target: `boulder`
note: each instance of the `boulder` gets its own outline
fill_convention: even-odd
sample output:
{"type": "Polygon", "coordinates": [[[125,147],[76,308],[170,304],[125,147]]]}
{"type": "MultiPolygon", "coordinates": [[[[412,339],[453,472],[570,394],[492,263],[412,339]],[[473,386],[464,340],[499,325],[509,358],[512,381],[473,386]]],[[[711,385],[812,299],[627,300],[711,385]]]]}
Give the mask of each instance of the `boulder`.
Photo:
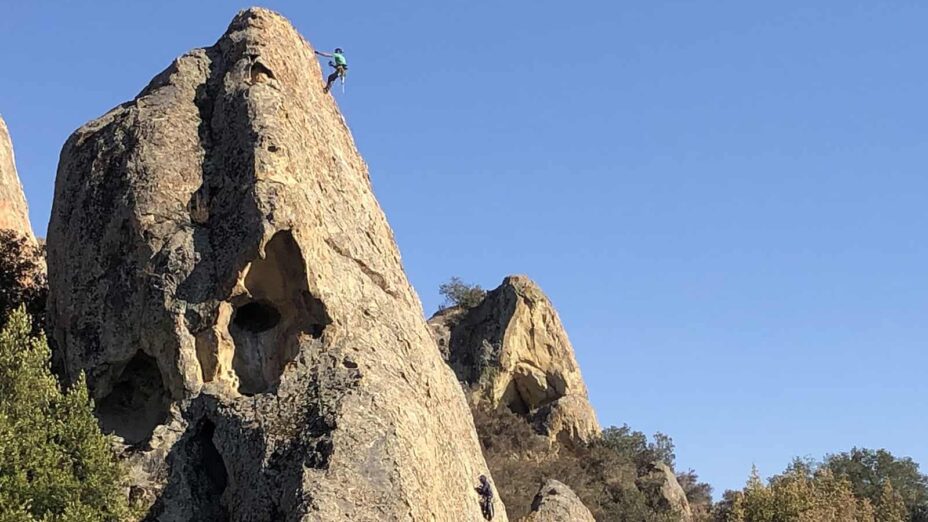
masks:
{"type": "Polygon", "coordinates": [[[367,168],[332,97],[323,93],[322,72],[311,47],[282,16],[261,8],[240,11],[216,45],[192,51],[177,59],[135,98],[75,131],[62,149],[48,238],[50,330],[56,363],[68,381],[85,372],[103,429],[122,438],[133,484],[129,495],[150,504],[148,520],[423,520],[482,521],[475,485],[479,475],[488,474],[464,394],[430,338],[419,300],[405,276],[391,230],[373,194],[367,168]]]}
{"type": "Polygon", "coordinates": [[[655,508],[662,511],[678,513],[682,522],[691,522],[692,514],[685,492],[678,482],[672,469],[665,462],[654,462],[641,474],[636,482],[639,489],[644,493],[655,508]]]}
{"type": "Polygon", "coordinates": [[[520,522],[596,522],[589,510],[569,487],[559,481],[551,479],[543,485],[533,500],[532,511],[525,517],[520,522]]]}
{"type": "Polygon", "coordinates": [[[442,310],[430,319],[429,326],[440,349],[475,403],[488,405],[492,409],[504,407],[532,421],[538,432],[563,441],[585,441],[600,433],[600,428],[587,396],[587,391],[569,339],[554,307],[538,286],[526,276],[509,276],[475,307],[468,309],[457,307],[442,310]]]}

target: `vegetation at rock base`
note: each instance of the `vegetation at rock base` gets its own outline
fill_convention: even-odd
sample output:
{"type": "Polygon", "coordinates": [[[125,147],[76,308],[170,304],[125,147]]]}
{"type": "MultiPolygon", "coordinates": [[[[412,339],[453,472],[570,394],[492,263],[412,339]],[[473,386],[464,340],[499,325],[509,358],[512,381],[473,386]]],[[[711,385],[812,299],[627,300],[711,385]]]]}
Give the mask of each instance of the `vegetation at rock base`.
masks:
{"type": "Polygon", "coordinates": [[[0,519],[7,521],[112,521],[129,519],[131,514],[123,490],[124,475],[107,438],[102,434],[92,413],[92,406],[83,377],[69,390],[63,391],[49,368],[49,349],[43,337],[33,335],[29,315],[21,308],[9,315],[0,337],[0,519]]]}
{"type": "MultiPolygon", "coordinates": [[[[529,513],[533,498],[539,487],[548,479],[554,478],[564,483],[576,493],[597,520],[637,522],[667,522],[679,520],[679,515],[667,509],[645,492],[647,488],[639,481],[639,470],[660,459],[673,457],[673,445],[669,437],[661,436],[650,443],[642,433],[633,431],[628,426],[607,428],[602,438],[585,445],[569,446],[557,444],[550,446],[546,438],[537,434],[525,419],[505,409],[490,412],[479,406],[473,408],[477,430],[487,462],[510,519],[515,520],[529,513]]],[[[699,484],[698,491],[712,492],[707,484],[699,484]]],[[[698,477],[692,472],[692,479],[698,484],[698,477]]]]}
{"type": "Polygon", "coordinates": [[[478,285],[471,285],[464,282],[457,276],[449,278],[450,280],[440,285],[439,291],[445,300],[444,306],[457,306],[465,308],[472,308],[478,305],[486,295],[486,291],[478,285]]]}
{"type": "Polygon", "coordinates": [[[41,247],[34,246],[24,237],[17,235],[13,230],[0,230],[0,327],[4,324],[7,317],[20,306],[24,306],[33,319],[33,332],[37,334],[42,331],[44,327],[47,292],[47,280],[41,268],[41,261],[44,255],[41,247]]]}
{"type": "Polygon", "coordinates": [[[880,499],[886,495],[886,488],[889,484],[895,493],[902,501],[913,522],[928,522],[928,476],[919,472],[919,466],[910,458],[897,458],[884,449],[875,450],[862,448],[854,448],[847,452],[827,455],[822,465],[837,475],[845,477],[851,484],[854,494],[860,498],[866,498],[874,505],[881,505],[880,499]]]}
{"type": "Polygon", "coordinates": [[[787,521],[812,522],[924,522],[924,498],[926,477],[918,473],[917,465],[908,458],[898,459],[884,450],[854,449],[849,452],[827,456],[822,464],[796,458],[784,472],[771,478],[765,483],[755,468],[742,491],[728,491],[715,509],[713,520],[720,522],[774,522],[787,521]]]}

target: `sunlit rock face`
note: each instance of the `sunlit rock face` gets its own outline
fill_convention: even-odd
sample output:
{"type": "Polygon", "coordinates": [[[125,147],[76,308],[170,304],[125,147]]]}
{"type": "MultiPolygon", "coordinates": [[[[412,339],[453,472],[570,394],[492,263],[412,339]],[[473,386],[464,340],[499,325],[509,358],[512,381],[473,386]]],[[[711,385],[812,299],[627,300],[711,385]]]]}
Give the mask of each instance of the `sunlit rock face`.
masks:
{"type": "MultiPolygon", "coordinates": [[[[124,438],[135,497],[149,503],[151,520],[483,520],[474,483],[487,472],[462,389],[438,353],[423,320],[420,302],[406,279],[392,232],[373,194],[366,167],[332,98],[322,92],[321,70],[310,46],[283,17],[262,8],[239,12],[217,44],[182,55],[135,98],[75,131],[62,150],[48,239],[50,279],[49,321],[55,360],[68,380],[86,372],[103,429],[124,438]]],[[[506,520],[502,504],[497,519],[506,520]]]]}
{"type": "Polygon", "coordinates": [[[16,235],[28,238],[30,242],[35,242],[33,232],[28,215],[28,209],[22,186],[17,173],[12,143],[8,129],[4,120],[0,116],[0,230],[12,230],[16,235]]]}
{"type": "Polygon", "coordinates": [[[569,487],[554,479],[547,481],[539,490],[534,499],[531,513],[519,521],[521,522],[596,522],[589,510],[569,487]]]}
{"type": "Polygon", "coordinates": [[[507,408],[533,422],[539,432],[566,443],[586,441],[601,432],[595,413],[588,400],[586,387],[566,332],[551,302],[534,282],[525,276],[510,276],[496,289],[488,293],[481,303],[471,309],[451,308],[439,312],[428,321],[439,348],[472,397],[473,402],[494,408],[507,408]]]}

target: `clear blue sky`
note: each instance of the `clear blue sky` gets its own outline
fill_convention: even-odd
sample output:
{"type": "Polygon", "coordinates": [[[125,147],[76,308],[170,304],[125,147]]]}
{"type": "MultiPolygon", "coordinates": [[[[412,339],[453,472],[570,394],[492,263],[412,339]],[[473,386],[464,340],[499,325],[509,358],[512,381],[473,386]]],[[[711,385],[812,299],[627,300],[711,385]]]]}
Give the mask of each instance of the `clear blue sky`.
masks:
{"type": "MultiPolygon", "coordinates": [[[[452,274],[492,288],[508,273],[527,273],[551,296],[568,328],[601,422],[669,433],[677,443],[678,467],[692,467],[720,491],[742,485],[754,462],[765,476],[781,471],[792,456],[816,456],[854,446],[883,447],[928,465],[928,241],[928,102],[928,3],[913,0],[873,1],[686,2],[682,1],[470,1],[445,2],[272,2],[317,48],[345,47],[352,68],[346,96],[337,95],[371,171],[378,197],[394,227],[408,273],[429,311],[438,305],[437,285],[452,274]]],[[[0,109],[11,130],[35,228],[45,234],[59,149],[74,128],[135,95],[178,54],[216,41],[242,2],[26,2],[3,0],[0,10],[0,48],[5,49],[0,86],[0,109]]]]}

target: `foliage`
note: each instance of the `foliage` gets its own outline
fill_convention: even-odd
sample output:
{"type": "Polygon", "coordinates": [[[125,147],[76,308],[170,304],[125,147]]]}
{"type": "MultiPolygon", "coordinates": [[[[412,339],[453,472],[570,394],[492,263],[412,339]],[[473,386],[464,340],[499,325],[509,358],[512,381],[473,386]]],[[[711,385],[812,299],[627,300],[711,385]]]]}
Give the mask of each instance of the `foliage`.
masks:
{"type": "Polygon", "coordinates": [[[686,495],[689,504],[695,520],[699,521],[710,520],[712,508],[712,488],[708,483],[700,482],[698,476],[694,470],[691,469],[685,472],[677,473],[676,477],[678,482],[686,495]]]}
{"type": "Polygon", "coordinates": [[[30,319],[22,308],[11,314],[0,336],[0,510],[3,520],[30,521],[107,521],[124,520],[130,516],[125,497],[121,489],[124,476],[107,438],[102,435],[92,412],[92,406],[83,377],[69,390],[64,393],[49,369],[49,350],[44,338],[31,335],[30,319]]]}
{"type": "Polygon", "coordinates": [[[613,426],[605,429],[602,434],[601,443],[607,447],[618,453],[631,456],[641,474],[655,462],[663,462],[673,469],[675,464],[674,446],[671,437],[658,432],[653,435],[654,442],[650,442],[644,433],[633,430],[625,423],[621,428],[613,426]]]}
{"type": "Polygon", "coordinates": [[[869,499],[872,504],[878,505],[887,483],[891,483],[895,495],[899,496],[906,508],[912,515],[913,522],[928,522],[928,477],[920,473],[918,464],[909,458],[897,458],[884,449],[876,450],[854,447],[850,451],[826,456],[823,466],[827,467],[834,473],[847,479],[851,484],[855,494],[859,497],[869,499]]]}
{"type": "MultiPolygon", "coordinates": [[[[755,467],[743,491],[726,493],[715,509],[714,519],[719,522],[779,522],[784,521],[817,522],[906,522],[918,519],[918,512],[907,505],[904,496],[896,487],[890,475],[903,479],[918,478],[910,473],[916,466],[907,459],[896,459],[887,453],[874,460],[865,457],[877,457],[879,452],[855,449],[848,453],[828,456],[823,464],[818,464],[809,460],[795,459],[783,473],[772,477],[765,485],[755,467]],[[863,470],[872,471],[878,467],[869,465],[849,465],[855,461],[859,464],[866,462],[872,464],[880,460],[886,465],[883,472],[870,475],[863,470]],[[903,463],[899,466],[889,466],[890,463],[903,463]],[[880,488],[874,495],[873,487],[880,488]],[[870,480],[879,480],[878,485],[870,480]],[[891,474],[886,468],[894,469],[891,474]]],[[[918,481],[908,482],[906,488],[912,488],[918,481]]]]}
{"type": "MultiPolygon", "coordinates": [[[[576,447],[558,444],[551,446],[545,437],[537,435],[526,420],[504,408],[489,413],[481,405],[473,408],[475,423],[488,465],[511,520],[516,520],[529,513],[532,501],[540,486],[548,479],[554,478],[568,485],[589,509],[597,520],[637,522],[671,522],[679,520],[679,516],[662,509],[638,487],[638,460],[646,457],[635,452],[641,447],[626,443],[625,436],[634,431],[612,428],[612,437],[576,447]]],[[[645,453],[650,451],[645,437],[645,453]]]]}
{"type": "Polygon", "coordinates": [[[34,333],[40,333],[44,327],[44,322],[47,293],[47,285],[45,276],[41,266],[41,260],[44,255],[41,248],[33,245],[30,241],[10,230],[0,230],[0,325],[15,310],[21,306],[25,306],[28,313],[33,317],[34,333]]]}
{"type": "Polygon", "coordinates": [[[447,282],[440,285],[439,290],[440,294],[444,297],[446,306],[457,306],[465,308],[472,308],[478,305],[485,297],[486,291],[478,285],[470,285],[463,282],[460,278],[455,276],[447,282]]]}

